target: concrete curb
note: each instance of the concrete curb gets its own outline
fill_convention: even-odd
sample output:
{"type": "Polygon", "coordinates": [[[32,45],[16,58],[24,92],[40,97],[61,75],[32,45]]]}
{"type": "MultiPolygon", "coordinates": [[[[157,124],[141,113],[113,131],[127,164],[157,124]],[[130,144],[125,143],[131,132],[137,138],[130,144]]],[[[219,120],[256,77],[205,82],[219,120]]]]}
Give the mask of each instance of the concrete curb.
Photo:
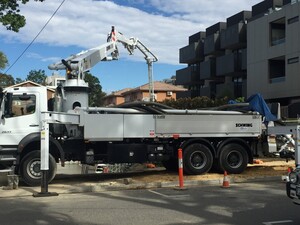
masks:
{"type": "MultiPolygon", "coordinates": [[[[132,179],[130,183],[125,184],[122,179],[113,182],[91,183],[84,182],[76,185],[60,184],[50,184],[48,190],[50,192],[54,192],[60,194],[84,193],[93,192],[93,193],[109,191],[134,190],[140,189],[163,188],[173,188],[178,187],[179,182],[151,182],[147,183],[143,182],[136,182],[132,179]]],[[[30,196],[41,191],[41,187],[36,187],[32,188],[28,187],[19,187],[18,189],[10,190],[4,190],[1,187],[0,194],[0,198],[21,197],[30,196]]],[[[231,184],[245,183],[250,182],[263,182],[278,181],[282,181],[281,176],[265,176],[267,177],[245,178],[240,178],[230,177],[229,179],[231,184]]],[[[223,178],[222,179],[206,180],[188,180],[184,181],[184,187],[189,188],[187,187],[206,186],[217,185],[222,186],[223,178]]]]}

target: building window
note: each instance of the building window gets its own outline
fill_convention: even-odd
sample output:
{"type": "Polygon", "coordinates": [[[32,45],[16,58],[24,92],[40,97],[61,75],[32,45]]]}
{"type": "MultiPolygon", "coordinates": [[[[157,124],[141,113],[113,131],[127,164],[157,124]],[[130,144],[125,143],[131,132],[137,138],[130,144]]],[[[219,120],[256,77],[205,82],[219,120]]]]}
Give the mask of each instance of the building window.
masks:
{"type": "Polygon", "coordinates": [[[270,45],[273,46],[284,43],[285,41],[285,29],[286,31],[285,24],[285,18],[280,18],[282,19],[279,19],[270,23],[270,45]]]}
{"type": "Polygon", "coordinates": [[[288,24],[291,24],[299,21],[299,16],[294,16],[296,17],[293,17],[289,19],[288,20],[288,24]]]}
{"type": "Polygon", "coordinates": [[[299,62],[299,57],[292,57],[294,58],[289,58],[288,60],[288,64],[291,64],[299,62]]]}
{"type": "Polygon", "coordinates": [[[284,56],[276,58],[270,59],[269,60],[269,79],[270,83],[274,83],[283,82],[285,81],[285,58],[284,56]]]}

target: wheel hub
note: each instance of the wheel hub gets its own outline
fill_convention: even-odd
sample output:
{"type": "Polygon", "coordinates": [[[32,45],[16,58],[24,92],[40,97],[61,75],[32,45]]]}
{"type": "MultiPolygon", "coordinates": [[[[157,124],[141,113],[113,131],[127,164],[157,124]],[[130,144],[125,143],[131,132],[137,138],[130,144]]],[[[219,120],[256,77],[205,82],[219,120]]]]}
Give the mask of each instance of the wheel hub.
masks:
{"type": "Polygon", "coordinates": [[[194,152],[190,157],[191,165],[195,168],[199,169],[203,167],[205,164],[206,166],[207,159],[205,155],[201,152],[194,152]]]}
{"type": "Polygon", "coordinates": [[[33,161],[33,162],[29,164],[29,168],[28,169],[29,173],[28,173],[32,178],[36,178],[41,176],[40,165],[40,161],[33,161]]]}
{"type": "Polygon", "coordinates": [[[229,153],[227,157],[227,161],[229,165],[233,168],[237,168],[241,166],[242,162],[242,157],[241,153],[236,151],[233,151],[229,153]]]}

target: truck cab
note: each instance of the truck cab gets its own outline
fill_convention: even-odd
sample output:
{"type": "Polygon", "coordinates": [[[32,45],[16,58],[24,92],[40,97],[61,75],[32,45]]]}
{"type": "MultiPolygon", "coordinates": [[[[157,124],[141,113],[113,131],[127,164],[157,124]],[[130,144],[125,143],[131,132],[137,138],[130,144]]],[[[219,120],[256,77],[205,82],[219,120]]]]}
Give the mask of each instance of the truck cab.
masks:
{"type": "Polygon", "coordinates": [[[41,111],[47,111],[47,92],[46,87],[13,87],[5,89],[1,94],[0,123],[0,163],[1,169],[9,167],[12,165],[17,165],[20,160],[20,153],[23,149],[24,145],[24,141],[34,134],[38,134],[40,131],[40,121],[41,111]]]}

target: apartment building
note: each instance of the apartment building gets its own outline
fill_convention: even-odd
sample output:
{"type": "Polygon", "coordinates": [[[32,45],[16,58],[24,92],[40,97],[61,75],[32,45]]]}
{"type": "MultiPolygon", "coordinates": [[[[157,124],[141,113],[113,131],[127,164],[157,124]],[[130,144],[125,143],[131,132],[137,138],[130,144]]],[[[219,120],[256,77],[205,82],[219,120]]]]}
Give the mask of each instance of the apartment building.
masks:
{"type": "Polygon", "coordinates": [[[179,50],[180,63],[188,64],[186,68],[176,71],[176,84],[185,86],[189,91],[177,94],[177,98],[182,97],[186,97],[207,96],[212,98],[217,97],[227,96],[231,98],[244,97],[248,97],[256,93],[261,93],[264,98],[270,102],[280,102],[283,106],[300,100],[300,89],[297,84],[300,77],[299,59],[300,51],[299,33],[300,29],[299,19],[300,9],[300,2],[297,0],[266,0],[252,6],[252,11],[243,11],[231,16],[224,21],[216,23],[205,30],[189,36],[189,40],[188,45],[179,50]]]}

